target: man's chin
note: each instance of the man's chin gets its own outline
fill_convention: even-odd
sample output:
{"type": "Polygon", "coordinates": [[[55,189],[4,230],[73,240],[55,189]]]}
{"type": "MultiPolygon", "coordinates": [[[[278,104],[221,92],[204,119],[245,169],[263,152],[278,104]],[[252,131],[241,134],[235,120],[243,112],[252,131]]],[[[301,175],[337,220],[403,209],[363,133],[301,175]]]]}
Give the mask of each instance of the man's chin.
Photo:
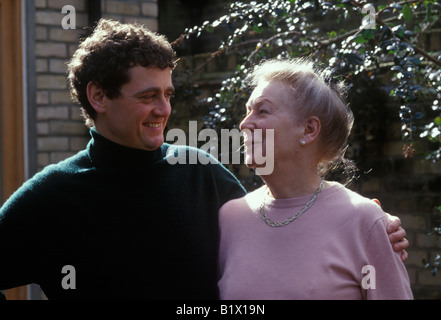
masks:
{"type": "Polygon", "coordinates": [[[144,150],[149,151],[153,151],[159,148],[163,145],[164,141],[163,139],[159,139],[154,141],[151,140],[144,143],[144,150]]]}

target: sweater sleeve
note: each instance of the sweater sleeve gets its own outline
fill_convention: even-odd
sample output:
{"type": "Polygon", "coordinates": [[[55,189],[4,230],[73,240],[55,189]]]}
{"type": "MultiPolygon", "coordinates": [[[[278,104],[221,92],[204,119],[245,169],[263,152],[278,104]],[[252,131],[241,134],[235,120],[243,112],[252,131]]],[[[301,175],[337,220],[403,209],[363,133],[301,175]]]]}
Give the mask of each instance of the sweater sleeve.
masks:
{"type": "Polygon", "coordinates": [[[220,207],[227,202],[234,199],[242,197],[246,195],[246,191],[237,178],[221,163],[217,161],[211,165],[213,175],[216,182],[217,192],[219,197],[220,207]]]}
{"type": "Polygon", "coordinates": [[[405,266],[401,260],[399,253],[394,252],[390,244],[386,231],[387,220],[385,216],[376,220],[372,227],[368,232],[365,243],[366,264],[362,266],[362,281],[361,279],[362,292],[365,298],[371,300],[386,300],[413,299],[412,292],[410,286],[409,277],[405,266]]]}
{"type": "MultiPolygon", "coordinates": [[[[180,160],[184,164],[191,164],[195,162],[201,164],[198,168],[203,168],[204,179],[208,179],[212,182],[214,182],[214,187],[215,189],[213,194],[217,194],[217,200],[220,208],[223,204],[231,200],[245,196],[246,191],[237,178],[217,159],[210,154],[200,149],[187,146],[174,146],[165,145],[165,154],[169,157],[174,157],[177,159],[181,156],[180,160]]],[[[180,163],[178,159],[176,163],[180,163]]]]}
{"type": "Polygon", "coordinates": [[[37,174],[26,182],[6,200],[0,209],[0,290],[6,289],[38,282],[39,275],[45,270],[44,264],[53,257],[54,252],[50,250],[55,245],[52,235],[57,232],[55,227],[50,223],[54,218],[47,219],[48,213],[52,211],[54,200],[58,197],[56,193],[57,187],[51,175],[44,171],[37,174]]]}
{"type": "Polygon", "coordinates": [[[36,206],[32,199],[32,191],[28,190],[26,183],[7,200],[0,210],[0,290],[6,289],[28,284],[34,282],[34,269],[31,262],[36,260],[36,250],[35,243],[37,235],[35,233],[38,227],[34,218],[38,213],[36,206]]]}

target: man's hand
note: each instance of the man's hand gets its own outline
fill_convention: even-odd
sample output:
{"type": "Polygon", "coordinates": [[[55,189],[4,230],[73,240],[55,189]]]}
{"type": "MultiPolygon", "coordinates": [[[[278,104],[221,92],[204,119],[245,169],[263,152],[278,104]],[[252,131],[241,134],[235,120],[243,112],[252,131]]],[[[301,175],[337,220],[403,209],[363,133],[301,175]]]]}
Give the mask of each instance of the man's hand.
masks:
{"type": "MultiPolygon", "coordinates": [[[[399,218],[391,215],[385,212],[390,222],[387,227],[386,230],[389,236],[389,239],[395,252],[401,253],[401,259],[404,263],[408,258],[408,254],[406,250],[404,250],[408,248],[409,244],[408,240],[405,238],[406,232],[401,226],[401,222],[399,218]]],[[[380,200],[376,199],[372,200],[381,206],[380,200]]]]}

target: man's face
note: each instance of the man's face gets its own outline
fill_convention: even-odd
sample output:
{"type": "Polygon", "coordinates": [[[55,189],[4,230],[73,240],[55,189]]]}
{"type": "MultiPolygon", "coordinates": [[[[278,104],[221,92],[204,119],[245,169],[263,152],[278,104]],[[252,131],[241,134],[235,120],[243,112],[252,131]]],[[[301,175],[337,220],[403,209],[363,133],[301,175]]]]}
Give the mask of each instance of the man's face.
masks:
{"type": "Polygon", "coordinates": [[[171,111],[170,99],[174,92],[171,77],[171,69],[146,68],[139,65],[132,67],[129,71],[131,81],[121,87],[121,94],[118,98],[112,99],[104,97],[105,112],[99,114],[96,123],[97,130],[104,136],[112,141],[125,146],[133,148],[151,151],[160,147],[164,142],[164,130],[171,111]]]}

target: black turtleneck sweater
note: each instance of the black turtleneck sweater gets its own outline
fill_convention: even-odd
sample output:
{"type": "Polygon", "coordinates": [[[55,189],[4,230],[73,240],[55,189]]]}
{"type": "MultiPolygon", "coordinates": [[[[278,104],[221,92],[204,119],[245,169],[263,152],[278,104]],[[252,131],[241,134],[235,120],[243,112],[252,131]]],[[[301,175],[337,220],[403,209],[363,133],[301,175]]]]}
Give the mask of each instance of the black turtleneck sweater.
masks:
{"type": "MultiPolygon", "coordinates": [[[[114,143],[100,135],[92,128],[91,133],[92,138],[86,149],[72,157],[57,164],[49,166],[29,180],[9,198],[0,210],[0,290],[31,283],[39,284],[49,299],[133,298],[148,299],[218,299],[217,286],[218,234],[218,209],[228,200],[242,196],[246,193],[235,177],[220,164],[168,164],[167,157],[168,143],[151,152],[128,148],[114,143]],[[63,270],[63,266],[73,266],[69,269],[63,270]]],[[[185,147],[187,153],[201,151],[185,147]]]]}

